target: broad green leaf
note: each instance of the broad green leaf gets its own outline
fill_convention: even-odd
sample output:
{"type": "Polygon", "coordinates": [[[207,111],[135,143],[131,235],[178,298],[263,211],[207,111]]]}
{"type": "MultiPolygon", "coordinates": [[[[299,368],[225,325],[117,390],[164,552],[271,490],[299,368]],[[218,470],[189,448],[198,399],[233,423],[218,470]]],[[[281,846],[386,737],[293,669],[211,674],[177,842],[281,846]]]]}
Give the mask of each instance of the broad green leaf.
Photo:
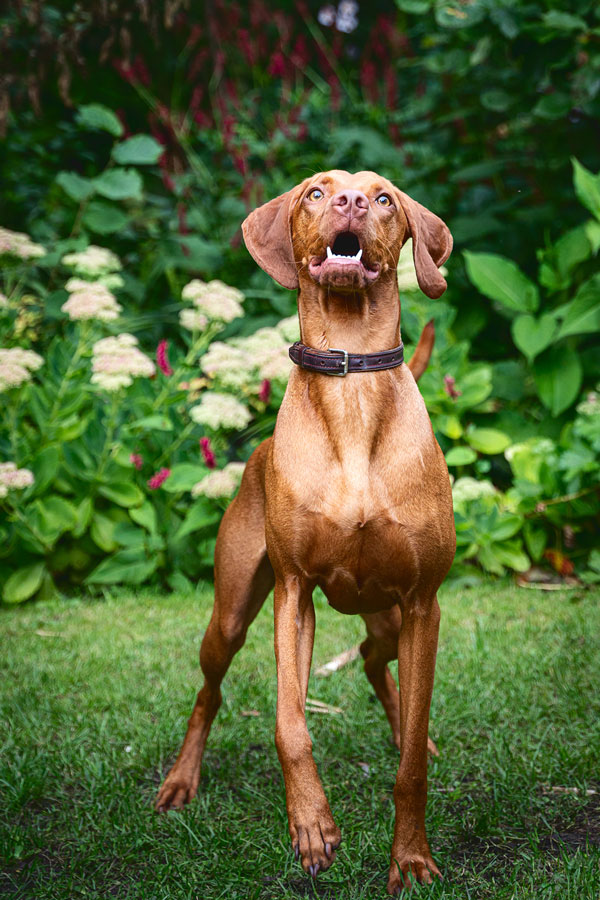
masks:
{"type": "Polygon", "coordinates": [[[544,24],[553,28],[566,31],[581,30],[587,31],[588,27],[584,19],[566,12],[557,9],[553,9],[544,13],[542,17],[544,24]]]}
{"type": "Polygon", "coordinates": [[[123,132],[123,127],[120,121],[114,112],[106,106],[94,103],[82,106],[78,109],[77,116],[78,125],[88,128],[106,131],[116,137],[120,137],[123,132]]]}
{"type": "Polygon", "coordinates": [[[83,177],[74,172],[61,171],[56,178],[56,182],[65,192],[71,199],[78,203],[86,200],[94,194],[95,190],[94,180],[83,177]]]}
{"type": "Polygon", "coordinates": [[[190,490],[197,482],[207,474],[207,469],[203,466],[186,463],[182,463],[174,466],[169,477],[162,486],[164,490],[170,493],[176,493],[190,490]]]}
{"type": "Polygon", "coordinates": [[[539,304],[539,295],[537,287],[519,268],[516,264],[509,260],[496,254],[474,253],[466,251],[464,255],[469,278],[482,293],[489,298],[499,302],[508,309],[523,312],[531,312],[536,310],[539,304]]]}
{"type": "Polygon", "coordinates": [[[138,172],[134,169],[117,168],[107,170],[94,180],[94,185],[97,192],[108,199],[115,200],[134,199],[139,200],[142,196],[142,179],[138,172]]]}
{"type": "Polygon", "coordinates": [[[432,0],[396,0],[396,5],[401,11],[418,15],[423,15],[428,11],[432,4],[432,0]]]}
{"type": "Polygon", "coordinates": [[[600,222],[590,219],[584,225],[586,236],[591,246],[593,255],[597,254],[600,249],[600,222]]]}
{"type": "Polygon", "coordinates": [[[435,417],[435,427],[445,435],[453,440],[457,440],[462,436],[463,430],[461,423],[457,416],[443,414],[435,417]]]}
{"type": "Polygon", "coordinates": [[[96,511],[93,517],[90,530],[90,534],[92,539],[100,549],[107,553],[110,553],[118,547],[114,537],[114,531],[117,524],[111,519],[96,511]]]}
{"type": "Polygon", "coordinates": [[[33,489],[33,494],[41,494],[45,491],[55,478],[58,472],[60,457],[58,448],[53,446],[49,446],[40,451],[36,456],[32,466],[35,479],[33,489]]]}
{"type": "Polygon", "coordinates": [[[164,152],[164,147],[151,136],[142,134],[137,134],[114,146],[112,155],[116,162],[123,165],[155,164],[164,152]]]}
{"type": "Polygon", "coordinates": [[[511,330],[515,344],[530,361],[550,345],[553,339],[557,325],[555,318],[552,314],[543,314],[538,320],[529,314],[519,315],[512,323],[511,330]]]}
{"type": "Polygon", "coordinates": [[[157,519],[156,512],[150,501],[146,500],[140,507],[132,508],[129,513],[132,520],[147,529],[152,534],[156,534],[157,530],[157,519]]]}
{"type": "Polygon", "coordinates": [[[57,495],[50,495],[36,501],[37,508],[49,531],[53,531],[59,534],[70,530],[75,526],[77,519],[77,513],[76,509],[72,503],[64,498],[57,495]]]}
{"type": "Polygon", "coordinates": [[[479,562],[485,571],[500,575],[504,574],[504,566],[500,559],[497,552],[501,545],[497,544],[485,544],[478,548],[477,557],[479,562]]]}
{"type": "Polygon", "coordinates": [[[511,105],[511,97],[506,91],[499,89],[492,89],[482,93],[481,98],[481,102],[484,107],[493,111],[502,112],[506,110],[511,105]]]}
{"type": "Polygon", "coordinates": [[[469,430],[466,435],[467,441],[474,449],[482,453],[492,455],[502,453],[511,444],[511,440],[509,436],[499,430],[488,428],[478,428],[476,427],[469,430]]]}
{"type": "Polygon", "coordinates": [[[515,514],[506,514],[501,517],[491,530],[490,534],[494,541],[503,541],[509,539],[519,532],[523,524],[523,520],[522,516],[515,514]]]}
{"type": "Polygon", "coordinates": [[[574,334],[600,332],[600,274],[596,274],[579,288],[574,299],[567,305],[565,315],[557,337],[562,338],[574,334]]]}
{"type": "Polygon", "coordinates": [[[571,160],[573,167],[573,176],[575,192],[579,200],[586,208],[592,212],[596,219],[600,220],[600,173],[595,175],[584,167],[574,156],[571,160]]]}
{"type": "Polygon", "coordinates": [[[522,544],[520,540],[516,540],[494,544],[494,552],[498,560],[504,565],[512,570],[520,572],[527,571],[530,567],[530,561],[526,554],[522,548],[522,544]]]}
{"type": "Polygon", "coordinates": [[[449,0],[449,2],[436,6],[435,15],[436,21],[442,28],[457,29],[468,27],[480,22],[486,16],[486,11],[483,5],[475,0],[471,0],[470,4],[463,4],[454,0],[449,0]]]}
{"type": "Polygon", "coordinates": [[[570,97],[567,93],[557,91],[551,94],[548,94],[542,97],[533,108],[533,114],[541,118],[551,120],[562,118],[567,115],[572,105],[570,97]]]}
{"type": "Polygon", "coordinates": [[[73,537],[81,537],[85,532],[91,520],[93,512],[93,502],[91,497],[85,497],[76,508],[76,521],[72,529],[73,537]]]}
{"type": "Polygon", "coordinates": [[[147,532],[142,528],[137,527],[129,522],[120,522],[116,524],[114,531],[114,539],[119,545],[131,548],[144,548],[147,536],[147,532]]]}
{"type": "Polygon", "coordinates": [[[530,556],[534,561],[538,561],[541,557],[547,543],[547,532],[543,527],[535,525],[531,520],[526,520],[524,524],[524,533],[525,543],[530,556]]]}
{"type": "Polygon", "coordinates": [[[85,580],[88,584],[112,584],[116,583],[139,584],[146,580],[157,568],[159,560],[155,557],[149,560],[141,550],[128,548],[117,552],[112,556],[102,561],[85,580]]]}
{"type": "Polygon", "coordinates": [[[30,598],[39,588],[42,582],[45,570],[45,566],[44,562],[40,562],[18,569],[10,575],[4,584],[2,596],[5,603],[20,603],[30,598]]]}
{"type": "Polygon", "coordinates": [[[567,347],[551,347],[538,358],[533,365],[535,383],[538,394],[542,402],[554,415],[558,415],[572,405],[579,393],[582,381],[582,368],[580,360],[576,352],[567,347]]]}
{"type": "Polygon", "coordinates": [[[446,463],[450,466],[459,466],[471,464],[473,462],[477,459],[477,454],[472,448],[465,446],[457,446],[451,448],[446,454],[446,463]]]}
{"type": "Polygon", "coordinates": [[[112,482],[111,484],[107,484],[99,486],[99,493],[120,506],[127,508],[132,507],[140,506],[144,499],[144,495],[140,489],[134,484],[130,482],[112,482]]]}
{"type": "Polygon", "coordinates": [[[101,201],[91,201],[84,214],[83,219],[84,224],[92,231],[101,234],[110,234],[120,230],[128,223],[128,216],[120,209],[112,204],[101,201]]]}
{"type": "Polygon", "coordinates": [[[141,429],[168,431],[172,431],[174,426],[167,415],[154,414],[139,419],[130,424],[128,427],[130,431],[141,429]]]}
{"type": "Polygon", "coordinates": [[[193,532],[217,523],[220,519],[221,513],[212,508],[204,500],[198,500],[190,509],[184,521],[176,533],[173,539],[176,542],[193,532]]]}

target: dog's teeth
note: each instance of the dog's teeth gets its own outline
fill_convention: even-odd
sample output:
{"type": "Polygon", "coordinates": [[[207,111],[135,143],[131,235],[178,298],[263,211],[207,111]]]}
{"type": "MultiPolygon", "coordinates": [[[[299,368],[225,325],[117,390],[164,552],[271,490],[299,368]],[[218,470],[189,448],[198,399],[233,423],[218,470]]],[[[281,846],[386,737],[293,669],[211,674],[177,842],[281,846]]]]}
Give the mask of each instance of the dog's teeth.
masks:
{"type": "Polygon", "coordinates": [[[330,246],[327,246],[327,258],[332,258],[333,254],[331,249],[330,246]]]}
{"type": "Polygon", "coordinates": [[[360,260],[362,256],[362,249],[359,249],[359,250],[355,256],[356,259],[360,261],[360,260]]]}

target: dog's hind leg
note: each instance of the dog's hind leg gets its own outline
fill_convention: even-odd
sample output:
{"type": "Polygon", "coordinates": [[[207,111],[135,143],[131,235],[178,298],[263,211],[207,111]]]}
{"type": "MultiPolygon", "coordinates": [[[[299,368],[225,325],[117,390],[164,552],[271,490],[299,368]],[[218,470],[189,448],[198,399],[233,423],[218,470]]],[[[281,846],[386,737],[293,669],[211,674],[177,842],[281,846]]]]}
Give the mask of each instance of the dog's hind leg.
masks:
{"type": "MultiPolygon", "coordinates": [[[[370,614],[366,614],[362,616],[367,628],[367,636],[361,645],[360,650],[364,660],[365,673],[384,709],[392,730],[393,739],[396,746],[401,750],[400,711],[400,699],[398,690],[388,667],[390,661],[397,659],[398,636],[400,631],[402,620],[400,608],[396,606],[386,611],[370,614]]],[[[428,737],[428,751],[435,756],[439,755],[436,744],[428,737]]]]}
{"type": "Polygon", "coordinates": [[[200,661],[204,682],[196,701],[180,753],[159,791],[155,803],[156,811],[180,808],[197,794],[202,757],[210,728],[221,702],[220,685],[235,654],[243,645],[249,626],[258,613],[274,584],[273,571],[266,552],[264,529],[264,470],[269,439],[258,447],[247,464],[238,494],[226,511],[219,530],[215,552],[215,601],[211,619],[201,644],[200,661]]]}

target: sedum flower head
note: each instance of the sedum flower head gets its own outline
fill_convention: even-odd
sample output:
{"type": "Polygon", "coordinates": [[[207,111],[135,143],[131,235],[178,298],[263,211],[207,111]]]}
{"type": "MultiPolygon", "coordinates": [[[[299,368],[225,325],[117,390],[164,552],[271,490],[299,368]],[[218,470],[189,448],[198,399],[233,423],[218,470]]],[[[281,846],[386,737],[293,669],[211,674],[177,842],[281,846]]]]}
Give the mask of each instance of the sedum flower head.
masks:
{"type": "Polygon", "coordinates": [[[181,326],[187,330],[194,332],[195,331],[203,331],[206,327],[208,323],[208,317],[199,311],[194,309],[185,309],[179,312],[179,318],[181,326]]]}
{"type": "Polygon", "coordinates": [[[98,277],[121,269],[121,264],[118,257],[108,249],[99,247],[95,245],[90,245],[83,251],[75,252],[67,254],[62,258],[62,263],[67,266],[72,268],[79,274],[92,277],[98,277]]]}
{"type": "Polygon", "coordinates": [[[249,354],[241,347],[226,342],[214,341],[200,360],[202,371],[211,378],[217,378],[223,386],[237,389],[247,385],[253,378],[255,365],[249,354]]]}
{"type": "Polygon", "coordinates": [[[241,462],[230,462],[223,469],[210,472],[194,486],[191,491],[193,497],[204,496],[215,499],[227,497],[231,497],[235,492],[239,486],[245,467],[245,463],[241,462]]]}
{"type": "Polygon", "coordinates": [[[182,299],[193,302],[194,306],[210,320],[225,322],[230,322],[234,319],[243,315],[243,310],[241,304],[245,298],[242,292],[218,280],[207,283],[195,278],[183,288],[182,299]]]}
{"type": "Polygon", "coordinates": [[[71,278],[66,286],[68,291],[72,291],[68,300],[62,305],[61,309],[68,314],[70,319],[74,321],[91,319],[103,321],[111,321],[117,318],[122,309],[114,296],[102,282],[90,282],[77,278],[71,278]]]}
{"type": "Polygon", "coordinates": [[[8,298],[4,294],[0,292],[0,311],[4,309],[8,308],[9,304],[8,298]]]}
{"type": "Polygon", "coordinates": [[[21,385],[31,380],[31,372],[37,370],[43,363],[43,358],[33,351],[18,348],[0,348],[0,394],[21,385]]]}
{"type": "Polygon", "coordinates": [[[153,362],[137,348],[137,339],[132,335],[124,333],[117,336],[103,339],[95,343],[93,347],[92,369],[93,373],[91,381],[107,391],[115,391],[132,384],[134,377],[149,377],[155,374],[155,367],[153,362]]]}
{"type": "Polygon", "coordinates": [[[191,408],[190,413],[192,420],[199,424],[204,425],[214,430],[222,429],[243,429],[251,419],[251,415],[247,407],[231,395],[210,391],[204,393],[200,404],[191,408]]]}
{"type": "Polygon", "coordinates": [[[28,235],[24,233],[16,232],[0,227],[0,254],[6,254],[16,256],[22,259],[30,259],[45,256],[47,251],[42,245],[34,243],[28,235]]]}
{"type": "Polygon", "coordinates": [[[298,317],[296,314],[280,321],[276,327],[277,330],[285,341],[291,343],[300,340],[300,331],[298,317]]]}
{"type": "Polygon", "coordinates": [[[0,498],[5,497],[9,490],[21,490],[28,487],[34,483],[34,477],[32,472],[27,469],[18,469],[15,463],[11,462],[0,463],[0,498]]]}

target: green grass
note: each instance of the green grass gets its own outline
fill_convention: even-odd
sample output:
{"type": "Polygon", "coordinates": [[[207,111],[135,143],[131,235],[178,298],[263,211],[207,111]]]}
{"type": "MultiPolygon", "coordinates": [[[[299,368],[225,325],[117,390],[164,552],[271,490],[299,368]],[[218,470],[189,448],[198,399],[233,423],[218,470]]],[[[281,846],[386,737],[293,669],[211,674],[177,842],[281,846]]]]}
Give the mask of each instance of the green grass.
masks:
{"type": "MultiPolygon", "coordinates": [[[[193,597],[125,594],[104,600],[32,605],[1,612],[0,625],[2,695],[0,710],[0,894],[17,898],[139,898],[145,900],[323,897],[339,900],[384,899],[393,824],[392,788],[398,759],[382,709],[375,701],[358,660],[328,678],[312,678],[308,695],[342,708],[343,715],[308,714],[316,761],[344,842],[333,867],[313,884],[294,861],[287,832],[283,785],[274,745],[275,678],[271,602],[266,603],[224,685],[224,702],[208,742],[199,796],[183,813],[153,814],[152,797],[182,739],[199,680],[196,649],[210,613],[211,597],[207,590],[193,597]],[[258,710],[259,717],[242,717],[243,710],[258,710]]],[[[428,827],[433,853],[446,879],[432,888],[418,888],[415,896],[436,898],[594,898],[600,897],[600,794],[585,795],[585,789],[600,790],[600,592],[529,592],[502,581],[464,592],[449,587],[441,592],[442,627],[430,731],[442,754],[430,764],[428,827]],[[548,791],[547,785],[578,787],[578,795],[548,791]]],[[[317,631],[314,662],[318,666],[362,637],[362,621],[333,613],[322,598],[317,601],[317,631]]]]}

